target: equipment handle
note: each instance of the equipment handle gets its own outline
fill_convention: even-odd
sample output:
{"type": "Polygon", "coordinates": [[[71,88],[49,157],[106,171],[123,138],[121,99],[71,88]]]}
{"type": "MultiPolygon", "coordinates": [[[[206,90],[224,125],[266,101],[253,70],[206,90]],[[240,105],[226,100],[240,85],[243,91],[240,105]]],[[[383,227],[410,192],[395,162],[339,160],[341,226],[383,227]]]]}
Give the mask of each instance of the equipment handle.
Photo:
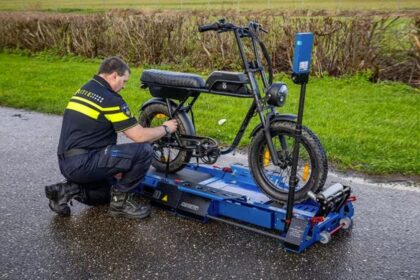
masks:
{"type": "Polygon", "coordinates": [[[202,25],[198,27],[198,31],[201,32],[211,31],[215,31],[219,30],[220,26],[221,25],[217,22],[209,25],[202,25]]]}

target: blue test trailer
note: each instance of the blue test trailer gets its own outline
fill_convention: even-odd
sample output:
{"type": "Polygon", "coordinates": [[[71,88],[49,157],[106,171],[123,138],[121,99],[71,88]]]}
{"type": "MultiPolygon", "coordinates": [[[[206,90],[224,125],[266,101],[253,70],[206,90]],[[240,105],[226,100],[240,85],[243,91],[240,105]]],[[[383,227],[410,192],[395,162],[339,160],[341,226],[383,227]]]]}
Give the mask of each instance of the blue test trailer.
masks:
{"type": "Polygon", "coordinates": [[[175,174],[164,174],[152,170],[147,175],[141,187],[141,193],[145,196],[150,198],[153,203],[182,216],[188,216],[206,222],[213,220],[223,222],[276,238],[281,241],[287,250],[295,252],[301,252],[317,242],[328,243],[332,235],[341,229],[349,229],[352,223],[352,218],[354,211],[349,188],[342,186],[331,191],[328,196],[335,198],[328,203],[334,203],[329,211],[324,211],[325,205],[316,201],[316,199],[309,199],[304,202],[294,204],[292,221],[287,231],[285,225],[286,207],[273,201],[260,191],[256,185],[247,167],[235,164],[229,167],[222,168],[217,166],[189,164],[187,167],[175,174]]]}

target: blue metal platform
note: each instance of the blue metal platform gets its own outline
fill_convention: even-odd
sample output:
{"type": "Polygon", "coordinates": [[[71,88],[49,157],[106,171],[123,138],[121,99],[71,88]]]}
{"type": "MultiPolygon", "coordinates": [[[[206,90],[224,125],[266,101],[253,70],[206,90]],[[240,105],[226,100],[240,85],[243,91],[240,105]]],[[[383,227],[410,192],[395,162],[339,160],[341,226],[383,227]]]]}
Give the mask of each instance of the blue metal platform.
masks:
{"type": "Polygon", "coordinates": [[[316,216],[320,211],[320,205],[313,200],[309,199],[302,203],[295,204],[293,210],[293,217],[288,228],[285,224],[286,214],[286,206],[273,201],[260,191],[254,182],[248,168],[238,165],[222,168],[215,166],[190,164],[177,174],[170,174],[166,177],[163,173],[151,171],[147,174],[141,188],[141,192],[155,203],[181,215],[190,216],[205,222],[216,220],[244,228],[279,239],[287,250],[301,252],[317,242],[328,243],[334,233],[343,228],[350,228],[354,211],[351,199],[347,199],[339,208],[323,216],[316,216]]]}

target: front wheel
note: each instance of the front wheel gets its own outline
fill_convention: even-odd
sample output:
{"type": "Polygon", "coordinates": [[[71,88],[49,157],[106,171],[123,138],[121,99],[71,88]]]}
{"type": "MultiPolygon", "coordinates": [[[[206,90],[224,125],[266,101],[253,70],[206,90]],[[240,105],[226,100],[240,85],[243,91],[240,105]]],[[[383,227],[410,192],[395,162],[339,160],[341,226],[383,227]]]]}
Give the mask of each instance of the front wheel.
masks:
{"type": "MultiPolygon", "coordinates": [[[[288,197],[288,188],[291,172],[293,148],[295,137],[294,132],[296,124],[288,121],[277,121],[270,124],[271,137],[280,162],[279,166],[273,164],[267,144],[263,129],[259,130],[252,141],[248,156],[250,169],[256,182],[264,193],[265,193],[271,198],[279,202],[286,202],[288,197]]],[[[297,176],[299,180],[295,190],[295,201],[298,202],[306,199],[308,191],[316,192],[323,187],[327,176],[328,167],[326,155],[317,136],[307,128],[303,126],[299,154],[297,170],[297,176]]]]}

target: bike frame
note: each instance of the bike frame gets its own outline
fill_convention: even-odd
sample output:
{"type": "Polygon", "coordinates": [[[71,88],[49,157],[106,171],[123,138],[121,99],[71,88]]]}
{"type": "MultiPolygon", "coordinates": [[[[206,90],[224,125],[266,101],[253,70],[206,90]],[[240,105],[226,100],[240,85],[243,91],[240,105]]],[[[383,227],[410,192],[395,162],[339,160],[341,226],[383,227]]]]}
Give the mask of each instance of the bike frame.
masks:
{"type": "MultiPolygon", "coordinates": [[[[249,109],[230,147],[224,150],[221,150],[221,154],[227,154],[233,151],[237,147],[243,136],[245,131],[254,115],[257,113],[265,135],[272,161],[275,165],[279,165],[279,161],[278,156],[271,138],[270,127],[270,118],[276,114],[275,107],[264,102],[259,89],[255,74],[259,73],[261,76],[265,90],[269,86],[269,82],[267,79],[264,68],[259,58],[258,54],[257,43],[259,43],[257,28],[251,24],[246,28],[242,28],[238,27],[227,31],[233,31],[235,36],[240,55],[243,65],[244,72],[248,77],[252,95],[229,93],[211,90],[207,88],[190,88],[182,88],[199,94],[193,94],[181,101],[173,113],[172,111],[169,99],[165,99],[171,119],[180,111],[191,112],[192,118],[194,123],[192,107],[198,98],[200,93],[203,92],[220,95],[245,98],[253,98],[254,100],[249,109]],[[254,59],[252,62],[248,60],[245,54],[242,38],[250,38],[252,46],[254,59]],[[189,103],[187,107],[184,107],[185,102],[192,96],[193,100],[189,103]],[[267,108],[269,111],[265,116],[264,111],[267,108]]],[[[177,135],[177,142],[181,143],[179,140],[179,136],[177,135]]]]}

